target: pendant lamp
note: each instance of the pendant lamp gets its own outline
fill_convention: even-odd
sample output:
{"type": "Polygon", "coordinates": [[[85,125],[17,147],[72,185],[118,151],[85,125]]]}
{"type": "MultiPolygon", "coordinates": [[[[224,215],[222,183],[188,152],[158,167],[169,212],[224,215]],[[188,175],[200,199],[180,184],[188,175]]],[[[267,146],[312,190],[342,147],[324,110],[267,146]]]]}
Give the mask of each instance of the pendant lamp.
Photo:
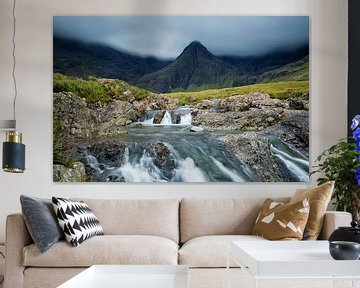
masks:
{"type": "Polygon", "coordinates": [[[13,64],[12,75],[14,87],[13,112],[13,120],[6,120],[0,121],[0,130],[6,131],[6,139],[3,143],[3,148],[2,165],[4,172],[17,173],[23,173],[25,169],[25,146],[22,142],[22,133],[17,131],[16,118],[16,108],[17,90],[17,86],[15,74],[16,68],[15,44],[16,26],[16,17],[15,12],[16,4],[16,0],[13,0],[12,14],[13,18],[12,52],[13,64]]]}

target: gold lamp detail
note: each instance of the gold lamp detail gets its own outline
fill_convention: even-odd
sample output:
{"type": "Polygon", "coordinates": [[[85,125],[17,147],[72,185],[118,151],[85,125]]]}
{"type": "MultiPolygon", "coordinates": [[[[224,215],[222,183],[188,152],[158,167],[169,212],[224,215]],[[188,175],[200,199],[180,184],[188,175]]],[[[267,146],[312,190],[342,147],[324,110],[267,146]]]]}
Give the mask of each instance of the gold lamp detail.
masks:
{"type": "Polygon", "coordinates": [[[15,74],[16,64],[15,50],[16,20],[15,10],[16,6],[16,0],[14,0],[13,3],[12,15],[13,17],[13,30],[12,43],[13,51],[12,49],[13,64],[12,75],[14,86],[13,114],[13,120],[4,120],[0,121],[0,130],[6,130],[6,139],[3,143],[3,154],[2,167],[5,172],[16,173],[23,173],[25,169],[25,146],[22,142],[22,133],[17,131],[16,120],[16,108],[17,90],[17,86],[15,74]]]}

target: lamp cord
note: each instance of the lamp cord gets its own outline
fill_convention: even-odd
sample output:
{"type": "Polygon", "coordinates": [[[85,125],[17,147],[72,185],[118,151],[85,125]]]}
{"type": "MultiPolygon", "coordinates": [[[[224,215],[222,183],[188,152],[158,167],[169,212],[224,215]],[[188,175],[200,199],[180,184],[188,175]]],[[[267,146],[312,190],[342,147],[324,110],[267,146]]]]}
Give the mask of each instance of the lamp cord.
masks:
{"type": "Polygon", "coordinates": [[[14,91],[15,91],[13,103],[13,119],[15,122],[15,131],[16,129],[16,103],[18,91],[17,90],[17,83],[15,75],[16,65],[16,58],[15,54],[16,46],[15,40],[16,32],[16,17],[15,12],[16,4],[16,0],[13,0],[13,7],[12,11],[13,21],[13,29],[12,42],[13,48],[12,52],[13,62],[12,76],[14,85],[14,91]]]}

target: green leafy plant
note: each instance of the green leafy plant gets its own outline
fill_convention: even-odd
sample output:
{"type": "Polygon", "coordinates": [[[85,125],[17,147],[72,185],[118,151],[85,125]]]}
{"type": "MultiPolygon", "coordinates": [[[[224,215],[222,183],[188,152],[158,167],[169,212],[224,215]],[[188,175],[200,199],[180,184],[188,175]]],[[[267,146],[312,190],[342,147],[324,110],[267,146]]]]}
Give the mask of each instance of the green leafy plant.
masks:
{"type": "Polygon", "coordinates": [[[311,174],[320,173],[320,177],[316,180],[319,185],[330,181],[335,181],[335,188],[332,197],[334,201],[335,209],[338,211],[347,211],[353,214],[354,219],[358,221],[358,212],[356,208],[356,203],[354,203],[354,192],[358,197],[360,192],[358,182],[354,176],[360,165],[359,157],[360,153],[356,151],[354,143],[348,143],[345,138],[338,143],[323,151],[316,159],[317,165],[312,167],[314,168],[311,174]]]}

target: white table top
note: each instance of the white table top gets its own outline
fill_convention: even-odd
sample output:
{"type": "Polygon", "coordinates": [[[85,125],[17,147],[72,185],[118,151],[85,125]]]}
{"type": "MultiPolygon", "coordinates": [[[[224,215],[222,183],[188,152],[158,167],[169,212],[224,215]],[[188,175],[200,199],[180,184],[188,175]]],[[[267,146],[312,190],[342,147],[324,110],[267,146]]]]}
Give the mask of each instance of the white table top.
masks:
{"type": "Polygon", "coordinates": [[[180,265],[94,265],[74,277],[58,287],[59,288],[97,288],[101,287],[112,288],[181,288],[188,288],[188,266],[180,265]]]}
{"type": "Polygon", "coordinates": [[[360,277],[360,260],[334,260],[329,253],[329,245],[328,241],[263,241],[259,242],[249,241],[237,241],[232,243],[230,252],[235,261],[241,266],[246,267],[253,276],[260,277],[342,277],[360,277]]]}

